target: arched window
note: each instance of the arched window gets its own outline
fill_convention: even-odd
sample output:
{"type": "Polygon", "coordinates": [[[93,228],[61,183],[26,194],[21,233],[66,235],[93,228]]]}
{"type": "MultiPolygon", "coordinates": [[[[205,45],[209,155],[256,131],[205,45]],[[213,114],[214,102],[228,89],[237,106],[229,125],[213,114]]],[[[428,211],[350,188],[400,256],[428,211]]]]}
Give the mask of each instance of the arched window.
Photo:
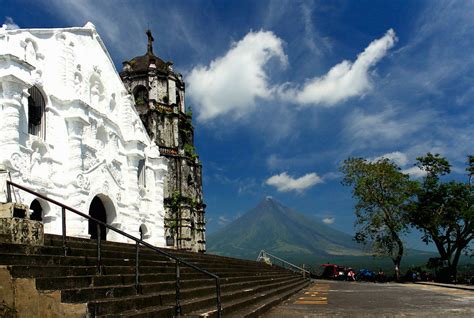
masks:
{"type": "Polygon", "coordinates": [[[134,89],[134,93],[135,103],[138,105],[146,105],[148,102],[148,90],[143,85],[139,85],[134,89]]]}
{"type": "Polygon", "coordinates": [[[145,159],[141,159],[138,163],[137,175],[138,179],[138,185],[145,189],[146,185],[146,174],[145,159]]]}
{"type": "Polygon", "coordinates": [[[29,134],[35,135],[44,138],[45,136],[45,102],[43,96],[38,88],[34,86],[28,90],[29,95],[28,100],[28,130],[29,134]]]}

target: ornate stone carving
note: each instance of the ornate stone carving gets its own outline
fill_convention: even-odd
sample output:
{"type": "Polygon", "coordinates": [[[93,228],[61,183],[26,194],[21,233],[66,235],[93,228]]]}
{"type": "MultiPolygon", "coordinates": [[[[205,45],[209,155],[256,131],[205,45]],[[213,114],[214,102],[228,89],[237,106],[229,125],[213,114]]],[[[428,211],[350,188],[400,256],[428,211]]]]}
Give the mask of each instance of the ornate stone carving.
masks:
{"type": "Polygon", "coordinates": [[[109,183],[108,181],[104,181],[103,188],[103,192],[107,194],[108,193],[109,193],[110,188],[109,183]]]}
{"type": "Polygon", "coordinates": [[[122,174],[121,165],[118,161],[114,160],[113,159],[112,163],[108,164],[108,167],[110,172],[117,183],[121,186],[123,182],[122,179],[122,174]]]}
{"type": "Polygon", "coordinates": [[[74,74],[74,87],[76,94],[80,97],[82,97],[83,93],[83,78],[81,70],[81,65],[79,64],[77,65],[76,66],[76,70],[74,74]]]}
{"type": "Polygon", "coordinates": [[[96,155],[96,150],[93,148],[86,145],[84,145],[84,157],[83,162],[85,171],[87,171],[91,169],[96,166],[99,162],[99,160],[96,155]]]}
{"type": "Polygon", "coordinates": [[[111,112],[113,112],[115,108],[117,103],[116,101],[116,97],[115,93],[112,93],[111,96],[110,100],[109,107],[108,111],[111,112]]]}
{"type": "Polygon", "coordinates": [[[88,177],[82,174],[78,174],[76,180],[77,183],[79,187],[86,191],[90,190],[90,181],[88,177]]]}
{"type": "Polygon", "coordinates": [[[19,83],[9,81],[5,81],[4,83],[3,81],[3,92],[4,98],[16,100],[19,103],[21,103],[21,99],[23,94],[23,90],[25,87],[19,83]]]}
{"type": "Polygon", "coordinates": [[[27,159],[25,155],[20,153],[13,153],[10,160],[13,168],[18,171],[21,172],[22,175],[25,175],[29,173],[28,165],[27,163],[27,159]]]}

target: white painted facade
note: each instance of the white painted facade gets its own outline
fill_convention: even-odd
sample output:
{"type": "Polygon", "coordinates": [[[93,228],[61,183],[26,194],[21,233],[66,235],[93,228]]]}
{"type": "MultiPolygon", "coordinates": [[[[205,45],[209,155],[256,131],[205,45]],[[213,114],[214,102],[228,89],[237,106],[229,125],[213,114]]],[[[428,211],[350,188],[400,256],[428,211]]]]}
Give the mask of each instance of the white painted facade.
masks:
{"type": "MultiPolygon", "coordinates": [[[[57,29],[24,29],[12,30],[0,29],[0,163],[6,167],[14,181],[88,214],[91,201],[97,196],[105,207],[108,223],[139,238],[141,226],[146,241],[158,246],[165,246],[164,232],[163,181],[166,171],[166,159],[160,155],[158,148],[149,138],[135,109],[132,96],[128,94],[102,41],[91,23],[87,23],[84,27],[57,29]],[[41,119],[41,126],[36,134],[29,133],[29,97],[32,87],[36,87],[44,99],[45,107],[41,119]],[[139,177],[137,171],[145,159],[144,173],[139,177]]],[[[46,233],[61,234],[61,209],[47,202],[39,200],[42,208],[46,233]]],[[[88,237],[88,221],[72,213],[67,213],[67,234],[73,236],[88,237]]],[[[21,191],[15,193],[17,199],[29,206],[35,198],[21,191]]],[[[126,241],[121,237],[109,232],[106,240],[126,241]]],[[[5,195],[3,190],[0,194],[0,202],[5,202],[5,195]]]]}

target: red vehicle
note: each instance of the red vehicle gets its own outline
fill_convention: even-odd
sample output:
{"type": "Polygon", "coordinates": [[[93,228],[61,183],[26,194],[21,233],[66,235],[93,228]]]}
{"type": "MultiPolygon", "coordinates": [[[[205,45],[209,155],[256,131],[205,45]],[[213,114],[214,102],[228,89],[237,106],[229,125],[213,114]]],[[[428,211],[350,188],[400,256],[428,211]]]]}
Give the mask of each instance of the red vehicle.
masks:
{"type": "Polygon", "coordinates": [[[323,278],[337,279],[341,279],[344,280],[347,278],[346,271],[346,267],[335,264],[330,264],[326,263],[328,264],[322,264],[321,266],[325,267],[324,268],[322,275],[323,278]]]}

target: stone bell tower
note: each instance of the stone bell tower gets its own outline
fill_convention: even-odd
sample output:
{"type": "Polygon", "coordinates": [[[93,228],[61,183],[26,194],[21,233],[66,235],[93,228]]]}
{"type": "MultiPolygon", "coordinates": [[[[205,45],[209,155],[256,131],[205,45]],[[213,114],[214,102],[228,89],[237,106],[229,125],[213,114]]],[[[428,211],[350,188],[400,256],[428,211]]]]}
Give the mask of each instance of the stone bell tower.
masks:
{"type": "MultiPolygon", "coordinates": [[[[123,69],[120,76],[128,91],[134,96],[136,108],[145,126],[150,137],[159,147],[160,153],[168,159],[168,170],[164,183],[165,227],[165,236],[169,247],[199,252],[205,252],[205,228],[204,211],[206,206],[203,202],[202,185],[202,167],[194,146],[194,128],[192,124],[192,114],[190,110],[186,111],[185,102],[185,85],[182,75],[173,71],[173,65],[171,61],[165,62],[153,53],[153,37],[149,29],[146,33],[148,39],[147,52],[128,61],[123,62],[123,69]]],[[[146,189],[146,179],[142,181],[146,189]]]]}

